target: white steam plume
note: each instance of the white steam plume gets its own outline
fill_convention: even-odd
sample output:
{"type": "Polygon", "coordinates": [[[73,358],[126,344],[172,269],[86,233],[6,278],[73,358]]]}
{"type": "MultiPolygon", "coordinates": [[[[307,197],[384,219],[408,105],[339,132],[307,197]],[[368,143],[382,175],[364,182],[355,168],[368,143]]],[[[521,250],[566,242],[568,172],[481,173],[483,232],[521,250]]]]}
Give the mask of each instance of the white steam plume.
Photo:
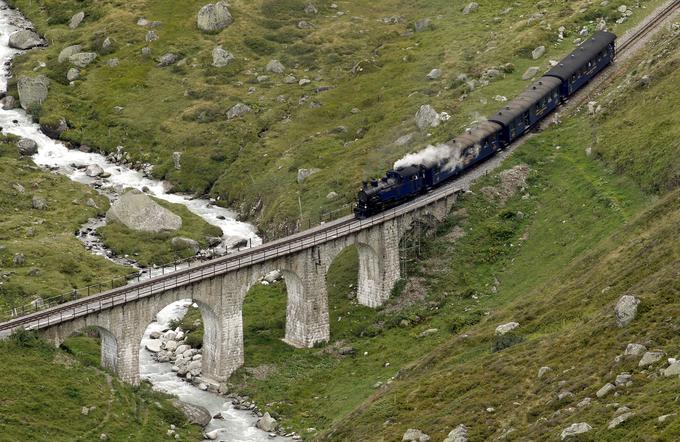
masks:
{"type": "Polygon", "coordinates": [[[408,154],[394,163],[394,169],[416,165],[422,165],[429,168],[438,165],[443,169],[448,170],[452,170],[461,164],[461,159],[460,150],[454,145],[443,143],[435,146],[430,144],[424,149],[418,152],[408,154]]]}

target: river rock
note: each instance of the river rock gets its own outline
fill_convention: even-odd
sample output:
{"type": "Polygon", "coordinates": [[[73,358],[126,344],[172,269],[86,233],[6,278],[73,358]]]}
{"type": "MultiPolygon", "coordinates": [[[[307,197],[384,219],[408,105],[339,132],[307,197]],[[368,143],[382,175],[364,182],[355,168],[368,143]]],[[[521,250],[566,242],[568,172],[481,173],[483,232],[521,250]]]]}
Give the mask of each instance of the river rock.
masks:
{"type": "Polygon", "coordinates": [[[227,66],[230,62],[234,60],[234,56],[229,52],[225,50],[220,46],[218,46],[213,49],[212,54],[213,61],[212,66],[217,67],[223,67],[227,66]]]}
{"type": "Polygon", "coordinates": [[[175,237],[171,239],[172,246],[175,250],[179,250],[190,249],[196,255],[200,250],[200,246],[198,242],[192,239],[184,237],[175,237]]]}
{"type": "Polygon", "coordinates": [[[228,9],[227,2],[221,1],[214,4],[207,4],[200,9],[197,15],[197,26],[201,31],[209,33],[218,32],[229,26],[233,22],[233,18],[228,9]]]}
{"type": "Polygon", "coordinates": [[[155,339],[146,343],[145,346],[148,351],[155,353],[159,353],[161,350],[161,342],[159,339],[155,339]]]}
{"type": "Polygon", "coordinates": [[[426,442],[430,441],[430,436],[418,429],[408,429],[402,437],[402,441],[411,442],[426,442]]]}
{"type": "Polygon", "coordinates": [[[7,110],[11,110],[16,108],[16,100],[13,95],[8,95],[0,99],[0,105],[1,103],[3,109],[7,110]]]}
{"type": "Polygon", "coordinates": [[[582,422],[580,423],[575,423],[566,428],[562,431],[560,436],[562,440],[575,437],[581,434],[591,431],[593,429],[588,423],[582,422]]]}
{"type": "Polygon", "coordinates": [[[70,56],[81,52],[82,50],[82,46],[80,45],[73,45],[65,48],[61,51],[58,57],[58,61],[60,64],[68,60],[70,56]]]}
{"type": "Polygon", "coordinates": [[[106,215],[107,220],[111,222],[118,222],[133,230],[152,232],[159,232],[165,230],[177,230],[181,228],[182,224],[182,218],[161,206],[146,195],[139,191],[133,190],[123,195],[111,206],[106,215]]]}
{"type": "Polygon", "coordinates": [[[20,154],[24,156],[30,156],[36,154],[38,151],[38,145],[34,140],[26,138],[21,138],[17,143],[17,147],[20,154]]]}
{"type": "Polygon", "coordinates": [[[174,352],[178,346],[177,341],[173,340],[166,340],[163,345],[164,349],[170,352],[174,352]]]}
{"type": "Polygon", "coordinates": [[[80,25],[83,20],[86,14],[82,11],[79,12],[73,15],[69,22],[69,28],[73,30],[74,29],[75,29],[80,25]]]}
{"type": "Polygon", "coordinates": [[[188,369],[192,376],[199,376],[201,373],[202,366],[202,362],[203,361],[199,360],[194,361],[192,360],[188,365],[188,369]]]}
{"type": "Polygon", "coordinates": [[[17,87],[21,106],[24,110],[28,110],[37,105],[41,105],[46,99],[48,95],[49,85],[49,79],[44,75],[40,75],[35,77],[22,76],[18,78],[17,87]]]}
{"type": "Polygon", "coordinates": [[[267,412],[257,421],[256,427],[260,429],[267,432],[273,432],[277,430],[278,424],[276,420],[267,412]]]}
{"type": "Polygon", "coordinates": [[[103,174],[104,173],[104,169],[100,166],[97,164],[92,164],[86,167],[85,174],[89,177],[97,177],[103,174]]]}
{"type": "Polygon", "coordinates": [[[625,295],[620,298],[615,307],[616,320],[619,327],[624,327],[631,323],[635,318],[637,314],[637,307],[640,302],[640,300],[633,296],[629,295],[625,295]]]}
{"type": "Polygon", "coordinates": [[[84,68],[93,62],[97,58],[97,54],[94,52],[80,52],[69,56],[68,60],[71,64],[76,66],[80,68],[84,68]]]}
{"type": "Polygon", "coordinates": [[[29,30],[20,30],[11,34],[9,38],[9,45],[11,48],[23,50],[31,49],[32,48],[43,45],[43,40],[38,34],[33,31],[29,30]]]}
{"type": "Polygon", "coordinates": [[[178,399],[174,399],[173,404],[183,412],[190,422],[198,425],[202,427],[206,426],[212,418],[212,416],[209,411],[205,408],[200,406],[189,404],[178,399]]]}
{"type": "Polygon", "coordinates": [[[443,442],[468,442],[468,429],[464,424],[460,424],[449,433],[446,438],[443,442]]]}
{"type": "Polygon", "coordinates": [[[186,344],[182,344],[177,347],[174,354],[181,355],[188,350],[192,349],[191,348],[190,346],[186,344]]]}
{"type": "Polygon", "coordinates": [[[283,64],[278,60],[271,60],[266,66],[266,71],[269,72],[278,74],[282,74],[285,72],[285,68],[283,64]]]}
{"type": "Polygon", "coordinates": [[[419,129],[424,130],[431,127],[437,127],[441,121],[440,116],[431,105],[422,105],[417,112],[415,116],[416,125],[419,129]]]}
{"type": "Polygon", "coordinates": [[[151,340],[152,339],[159,339],[161,337],[161,333],[158,331],[153,331],[155,332],[151,332],[149,336],[151,340]]]}

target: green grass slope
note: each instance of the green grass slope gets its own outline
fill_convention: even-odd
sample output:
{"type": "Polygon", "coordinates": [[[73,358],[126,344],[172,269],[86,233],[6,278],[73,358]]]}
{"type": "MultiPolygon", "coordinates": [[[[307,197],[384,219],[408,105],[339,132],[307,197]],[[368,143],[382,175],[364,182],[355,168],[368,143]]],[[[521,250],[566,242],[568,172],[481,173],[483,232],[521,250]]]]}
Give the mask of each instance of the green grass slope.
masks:
{"type": "Polygon", "coordinates": [[[57,350],[26,332],[18,338],[0,342],[0,369],[3,373],[0,382],[0,389],[3,393],[0,402],[0,423],[1,439],[9,441],[30,440],[41,441],[97,441],[101,440],[122,441],[175,440],[166,433],[174,425],[182,440],[200,440],[200,429],[187,423],[186,419],[171,403],[167,396],[155,392],[147,385],[134,389],[95,367],[91,366],[63,350],[57,350]]]}
{"type": "MultiPolygon", "coordinates": [[[[614,361],[630,341],[664,349],[669,356],[677,356],[673,298],[677,288],[671,276],[677,273],[677,190],[658,199],[642,192],[640,175],[598,160],[587,152],[608,152],[605,140],[618,138],[617,111],[606,111],[597,117],[581,114],[565,119],[562,125],[530,138],[508,161],[507,167],[525,163],[530,169],[526,186],[504,204],[497,201],[498,176],[485,177],[462,199],[448,221],[420,243],[420,255],[410,252],[406,279],[385,308],[376,312],[351,302],[357,270],[357,258],[351,252],[337,259],[327,281],[331,312],[331,344],[324,349],[292,350],[280,342],[285,324],[285,287],[275,286],[253,288],[244,305],[246,367],[232,378],[235,389],[266,405],[269,412],[310,438],[349,440],[399,440],[408,427],[419,427],[439,441],[461,422],[471,428],[471,440],[491,439],[514,427],[511,438],[556,439],[564,426],[583,420],[594,426],[596,440],[633,440],[641,425],[648,434],[667,439],[679,431],[673,423],[659,425],[654,419],[671,411],[677,379],[659,379],[656,369],[634,370],[637,360],[614,361]],[[633,373],[634,387],[619,391],[620,397],[594,401],[591,409],[576,409],[576,404],[624,371],[633,373]],[[640,317],[626,329],[615,327],[612,306],[623,293],[641,297],[640,317]],[[605,430],[616,409],[605,406],[612,401],[631,407],[639,417],[615,431],[605,430]],[[495,339],[494,327],[511,320],[521,324],[517,334],[495,339]],[[541,365],[553,368],[550,377],[539,381],[535,373],[541,365]],[[555,400],[563,389],[574,395],[562,401],[555,400]],[[343,355],[342,347],[352,347],[353,353],[343,355]],[[311,426],[320,431],[304,433],[311,426]]],[[[655,74],[655,80],[645,89],[624,89],[630,78],[613,83],[608,97],[636,107],[627,111],[633,127],[646,128],[654,125],[640,109],[647,105],[644,96],[656,96],[659,107],[673,109],[669,88],[679,80],[677,71],[662,68],[637,75],[655,74]]],[[[644,147],[631,144],[629,149],[657,159],[659,164],[676,160],[663,137],[648,139],[644,147]]],[[[660,189],[673,188],[673,174],[656,178],[660,189]]],[[[660,49],[662,41],[677,41],[677,34],[665,34],[649,46],[660,49]]],[[[672,64],[678,48],[665,46],[667,61],[672,64]]],[[[677,123],[677,112],[662,116],[677,123]]],[[[644,53],[647,58],[657,58],[654,50],[644,53]]]]}
{"type": "Polygon", "coordinates": [[[462,131],[468,123],[499,108],[498,96],[511,97],[528,84],[520,78],[529,65],[547,70],[550,61],[570,52],[581,28],[595,29],[601,17],[618,33],[643,17],[660,0],[638,1],[631,19],[616,26],[621,1],[597,2],[527,2],[481,1],[479,10],[464,16],[462,2],[413,2],[398,0],[339,2],[315,1],[319,14],[306,13],[304,0],[230,2],[234,23],[218,34],[205,35],[196,28],[196,14],[205,1],[168,2],[159,0],[91,1],[12,0],[50,41],[48,49],[32,51],[16,60],[15,73],[33,75],[35,66],[42,62],[47,66],[36,70],[51,78],[49,99],[34,113],[47,126],[65,117],[70,127],[61,137],[76,144],[81,143],[109,152],[121,144],[135,161],[155,163],[155,174],[176,184],[176,189],[210,194],[257,222],[270,237],[294,226],[294,221],[315,222],[321,213],[339,209],[352,200],[362,179],[381,174],[404,154],[428,143],[443,141],[462,131]],[[76,43],[101,54],[71,87],[64,77],[69,63],[59,64],[56,59],[62,48],[76,43]],[[413,114],[425,103],[453,116],[448,122],[429,132],[416,129],[413,114]],[[217,45],[231,52],[236,59],[225,68],[212,67],[212,51],[217,45]],[[253,109],[241,118],[228,119],[225,112],[241,101],[253,109]],[[156,66],[159,56],[169,52],[177,54],[181,62],[163,69],[156,66]],[[76,30],[67,28],[68,18],[83,9],[86,18],[76,30]],[[287,69],[282,75],[264,71],[271,59],[279,59],[287,69]],[[300,185],[296,179],[299,169],[320,169],[300,185]],[[429,18],[432,25],[422,32],[412,33],[416,20],[429,18]],[[312,82],[302,86],[283,82],[288,73],[312,82]],[[426,74],[436,66],[444,73],[439,80],[427,81],[426,74]],[[547,55],[532,61],[531,50],[545,44],[547,55]],[[140,17],[162,23],[154,28],[136,25],[140,17]],[[175,169],[171,155],[182,151],[182,170],[175,169]],[[461,73],[477,83],[472,87],[457,79],[461,73]],[[566,27],[565,41],[557,41],[557,28],[566,27]],[[145,41],[150,29],[158,35],[157,41],[145,41]],[[113,40],[111,48],[101,50],[106,36],[113,40]],[[411,142],[394,143],[399,137],[411,134],[411,142]],[[141,56],[143,47],[151,48],[151,57],[141,56]],[[114,57],[120,62],[116,68],[108,65],[114,57]],[[339,196],[326,198],[331,191],[339,196]]]}

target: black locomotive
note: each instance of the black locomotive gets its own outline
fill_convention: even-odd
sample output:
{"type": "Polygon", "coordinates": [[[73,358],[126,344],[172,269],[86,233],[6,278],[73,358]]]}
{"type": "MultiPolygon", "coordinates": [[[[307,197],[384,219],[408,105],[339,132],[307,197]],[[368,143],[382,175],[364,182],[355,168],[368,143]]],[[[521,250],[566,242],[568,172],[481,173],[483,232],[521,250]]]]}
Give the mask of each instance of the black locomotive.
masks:
{"type": "Polygon", "coordinates": [[[354,211],[357,218],[366,218],[419,196],[453,178],[504,148],[528,131],[549,114],[561,103],[586,84],[602,70],[614,61],[616,34],[598,31],[569,55],[504,107],[474,128],[438,147],[429,147],[421,152],[424,159],[389,171],[384,177],[366,182],[358,194],[358,200],[354,211]],[[428,156],[428,149],[434,149],[428,156]]]}

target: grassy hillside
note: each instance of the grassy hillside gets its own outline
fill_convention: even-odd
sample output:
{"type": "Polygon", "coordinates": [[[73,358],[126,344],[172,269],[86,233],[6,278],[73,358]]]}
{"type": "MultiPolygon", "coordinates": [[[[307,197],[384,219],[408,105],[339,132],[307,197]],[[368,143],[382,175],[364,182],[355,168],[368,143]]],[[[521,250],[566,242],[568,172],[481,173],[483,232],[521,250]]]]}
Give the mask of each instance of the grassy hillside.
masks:
{"type": "Polygon", "coordinates": [[[0,141],[0,213],[0,260],[0,310],[4,314],[11,306],[27,304],[36,296],[56,295],[106,279],[123,275],[129,271],[103,258],[93,256],[73,234],[91,217],[104,213],[109,207],[108,199],[85,185],[75,183],[63,176],[41,170],[28,158],[20,157],[13,139],[5,138],[0,141]],[[45,198],[46,208],[36,209],[33,205],[33,197],[45,198]],[[15,261],[17,255],[23,256],[23,261],[15,261]]]}
{"type": "Polygon", "coordinates": [[[351,201],[362,179],[380,174],[405,153],[425,144],[448,139],[481,115],[492,113],[500,104],[493,97],[510,97],[528,84],[520,78],[529,65],[546,70],[550,61],[570,51],[584,26],[592,33],[601,17],[618,33],[636,21],[661,0],[639,1],[630,20],[616,26],[621,1],[597,2],[527,2],[481,1],[479,9],[465,16],[462,2],[432,1],[415,3],[401,0],[338,2],[335,9],[328,0],[313,1],[318,13],[306,12],[303,0],[230,1],[234,24],[217,34],[203,34],[196,28],[196,14],[205,1],[168,2],[157,0],[137,0],[129,2],[87,1],[12,0],[49,40],[50,46],[16,59],[15,72],[34,75],[33,68],[42,61],[47,67],[36,70],[51,77],[50,96],[36,115],[47,126],[65,117],[70,124],[62,139],[93,146],[107,152],[122,144],[136,161],[156,164],[155,174],[176,184],[176,189],[213,195],[263,226],[267,236],[275,236],[299,218],[299,200],[305,224],[325,211],[334,210],[351,201]],[[81,71],[81,78],[71,87],[64,77],[69,65],[56,62],[61,49],[74,43],[101,54],[95,62],[81,71]],[[413,116],[423,103],[453,116],[448,122],[430,131],[417,131],[413,116]],[[217,45],[232,53],[236,60],[223,68],[212,67],[212,51],[217,45]],[[237,103],[245,103],[253,110],[240,118],[228,119],[226,112],[237,103]],[[157,67],[158,58],[171,51],[181,61],[165,68],[157,67]],[[86,20],[72,31],[66,25],[71,15],[83,9],[86,20]],[[275,58],[286,66],[283,74],[265,72],[265,66],[275,58]],[[299,169],[320,169],[300,185],[296,180],[299,169]],[[433,82],[425,78],[432,68],[441,68],[443,76],[433,82]],[[172,152],[183,152],[181,170],[174,168],[172,157],[172,152]],[[532,50],[545,44],[546,55],[532,61],[532,50]],[[157,27],[136,25],[139,18],[161,22],[157,27]],[[413,32],[417,20],[431,19],[421,32],[413,32]],[[564,41],[557,40],[559,26],[566,28],[564,41]],[[104,38],[109,37],[114,44],[102,51],[104,38]],[[159,39],[147,43],[148,32],[154,32],[159,39]],[[411,141],[395,143],[400,137],[411,134],[411,141]],[[150,57],[141,55],[146,46],[152,51],[150,57]],[[473,85],[458,79],[464,73],[473,85]],[[118,67],[109,67],[113,58],[118,60],[118,67]],[[285,83],[288,73],[296,78],[285,83]],[[301,87],[299,79],[311,80],[301,87]],[[331,191],[340,196],[326,198],[331,191]]]}
{"type": "Polygon", "coordinates": [[[173,424],[182,440],[199,440],[200,429],[187,423],[185,418],[170,402],[168,397],[152,391],[146,384],[134,389],[96,368],[84,363],[65,351],[55,349],[25,332],[21,337],[0,343],[0,369],[3,373],[0,382],[0,388],[3,392],[0,404],[0,428],[3,440],[68,441],[80,440],[89,441],[124,441],[173,440],[167,433],[173,424]]]}
{"type": "MultiPolygon", "coordinates": [[[[595,427],[597,440],[624,440],[643,430],[663,438],[680,432],[674,423],[659,425],[655,418],[671,411],[677,379],[656,379],[656,370],[633,370],[638,360],[613,361],[633,341],[677,355],[673,303],[678,246],[676,239],[679,193],[674,190],[658,200],[641,191],[642,177],[629,169],[616,169],[593,158],[589,151],[608,153],[605,140],[618,139],[617,112],[607,110],[598,117],[580,114],[528,141],[508,162],[507,167],[525,163],[530,169],[527,187],[502,205],[495,199],[498,177],[486,177],[461,201],[446,224],[420,245],[421,256],[411,256],[407,281],[400,285],[389,305],[379,311],[365,309],[348,300],[354,289],[358,261],[351,253],[339,258],[327,280],[331,309],[331,345],[324,349],[292,350],[280,342],[285,324],[285,287],[259,287],[248,295],[244,311],[246,367],[231,380],[237,390],[269,405],[267,409],[297,430],[314,427],[321,432],[305,433],[310,438],[358,440],[399,440],[408,427],[418,427],[440,441],[458,423],[470,427],[471,440],[489,440],[514,427],[514,438],[554,439],[570,423],[586,421],[595,427]],[[576,411],[575,404],[626,370],[633,373],[634,387],[619,392],[620,397],[594,401],[591,408],[576,411]],[[619,329],[613,322],[613,305],[622,293],[641,297],[640,317],[627,329],[619,329]],[[605,404],[616,401],[636,411],[635,421],[611,432],[605,429],[615,410],[605,404]],[[516,334],[495,339],[494,327],[512,320],[521,324],[516,334]],[[554,369],[547,379],[537,380],[536,372],[543,365],[554,369]],[[574,394],[561,401],[555,399],[563,389],[574,394]],[[352,354],[342,356],[341,347],[352,347],[352,354]]],[[[643,89],[624,89],[613,83],[608,100],[624,101],[634,107],[627,111],[631,127],[646,128],[653,124],[642,110],[646,96],[658,97],[658,107],[672,109],[673,101],[665,98],[672,84],[680,80],[675,70],[656,69],[640,71],[635,75],[654,75],[655,80],[643,89]]],[[[657,158],[658,164],[676,160],[663,137],[649,139],[644,147],[629,143],[629,150],[657,158]]],[[[669,52],[671,64],[678,48],[660,45],[660,41],[677,41],[677,35],[666,34],[650,46],[669,52]]],[[[661,189],[674,188],[673,175],[655,177],[661,189]]],[[[677,124],[677,112],[662,116],[677,124]]],[[[633,63],[657,57],[652,51],[633,63]]],[[[642,170],[638,157],[630,165],[642,170]]]]}

